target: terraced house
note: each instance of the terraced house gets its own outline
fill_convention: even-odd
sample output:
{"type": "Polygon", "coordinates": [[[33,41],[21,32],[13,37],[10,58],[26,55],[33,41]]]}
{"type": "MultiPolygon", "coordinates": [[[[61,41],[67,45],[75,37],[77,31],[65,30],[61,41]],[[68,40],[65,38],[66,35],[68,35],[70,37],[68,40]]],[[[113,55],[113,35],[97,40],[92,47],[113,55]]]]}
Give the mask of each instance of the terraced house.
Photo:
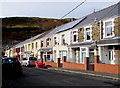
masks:
{"type": "Polygon", "coordinates": [[[43,58],[44,59],[44,63],[47,65],[58,67],[60,66],[64,68],[74,69],[81,70],[90,70],[98,72],[102,72],[116,74],[120,74],[119,68],[120,64],[120,15],[120,11],[119,7],[120,3],[111,6],[87,15],[79,19],[66,24],[62,25],[42,34],[39,35],[33,38],[29,39],[31,41],[24,42],[24,57],[28,56],[32,56],[37,57],[43,62],[43,58]],[[59,64],[62,63],[62,65],[59,64]]]}
{"type": "MultiPolygon", "coordinates": [[[[73,39],[71,45],[68,46],[70,49],[72,53],[72,58],[74,58],[74,61],[72,62],[78,63],[85,64],[84,59],[86,57],[90,58],[89,59],[88,63],[89,61],[88,69],[92,69],[96,71],[112,73],[118,73],[119,69],[120,59],[120,37],[119,30],[120,32],[119,25],[120,25],[119,21],[120,21],[119,6],[120,3],[114,5],[109,7],[85,16],[86,18],[73,29],[72,38],[73,39]],[[99,56],[99,63],[95,64],[95,61],[94,56],[97,56],[95,55],[99,56]],[[77,38],[77,34],[78,36],[78,40],[76,40],[77,38]],[[78,32],[76,31],[77,29],[78,31],[78,32]]],[[[75,65],[74,65],[75,67],[77,66],[75,65]]],[[[80,69],[82,68],[77,68],[80,69]]]]}

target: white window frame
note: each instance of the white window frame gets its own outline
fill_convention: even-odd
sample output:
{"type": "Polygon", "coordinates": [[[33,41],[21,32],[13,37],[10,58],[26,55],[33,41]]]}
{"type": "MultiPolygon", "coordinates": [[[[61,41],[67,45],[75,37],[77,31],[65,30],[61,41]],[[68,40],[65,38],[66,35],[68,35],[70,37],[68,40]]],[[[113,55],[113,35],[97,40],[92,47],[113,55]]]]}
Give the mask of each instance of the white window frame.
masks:
{"type": "Polygon", "coordinates": [[[27,51],[27,47],[28,48],[26,44],[25,46],[25,51],[27,51]]]}
{"type": "Polygon", "coordinates": [[[61,36],[61,45],[65,45],[66,41],[65,38],[65,34],[63,34],[61,36]],[[63,43],[63,38],[65,41],[65,43],[63,43]],[[64,35],[64,37],[62,36],[64,35]]]}
{"type": "Polygon", "coordinates": [[[48,37],[46,40],[46,47],[50,46],[50,39],[48,37]]]}
{"type": "Polygon", "coordinates": [[[41,47],[45,46],[44,45],[43,41],[39,42],[41,43],[41,47]]]}
{"type": "Polygon", "coordinates": [[[28,51],[30,51],[31,47],[30,49],[31,45],[32,44],[28,44],[28,51]]]}
{"type": "Polygon", "coordinates": [[[57,45],[57,37],[54,37],[54,45],[57,45]]]}
{"type": "MultiPolygon", "coordinates": [[[[82,53],[83,53],[82,49],[85,49],[84,53],[85,52],[87,56],[87,47],[80,47],[80,63],[83,63],[84,65],[84,59],[82,57],[82,53]]],[[[86,56],[85,55],[85,57],[86,57],[86,56]]]]}
{"type": "Polygon", "coordinates": [[[114,19],[115,18],[103,21],[104,34],[104,38],[107,38],[114,37],[115,33],[114,35],[114,19]],[[107,37],[107,32],[105,23],[108,22],[110,22],[111,20],[112,24],[113,25],[107,27],[112,27],[112,35],[108,36],[107,37]]]}
{"type": "Polygon", "coordinates": [[[72,33],[72,41],[73,43],[77,43],[78,41],[78,30],[73,30],[72,33]],[[74,41],[74,35],[76,35],[76,41],[74,41]],[[74,32],[75,32],[75,33],[74,34],[74,32]]]}
{"type": "Polygon", "coordinates": [[[34,49],[34,43],[32,43],[32,49],[34,49]]]}
{"type": "Polygon", "coordinates": [[[36,47],[35,47],[37,50],[38,46],[38,42],[35,43],[36,47]]]}
{"type": "Polygon", "coordinates": [[[84,27],[84,41],[91,41],[92,39],[92,26],[88,26],[84,27]],[[90,32],[90,40],[87,40],[87,32],[90,32]],[[88,28],[90,28],[90,30],[88,31],[85,30],[88,28]]]}

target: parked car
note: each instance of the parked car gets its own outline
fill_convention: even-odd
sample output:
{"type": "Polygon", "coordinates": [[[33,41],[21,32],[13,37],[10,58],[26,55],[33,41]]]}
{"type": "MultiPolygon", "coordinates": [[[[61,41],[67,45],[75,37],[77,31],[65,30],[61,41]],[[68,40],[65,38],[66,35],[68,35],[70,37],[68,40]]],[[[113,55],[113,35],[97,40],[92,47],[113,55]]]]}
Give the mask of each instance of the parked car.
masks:
{"type": "Polygon", "coordinates": [[[35,61],[37,61],[37,58],[35,57],[26,57],[28,58],[23,58],[22,63],[20,63],[24,66],[35,66],[35,61]]]}
{"type": "Polygon", "coordinates": [[[6,57],[2,58],[2,75],[4,76],[11,75],[15,75],[13,76],[17,75],[21,75],[22,73],[22,67],[18,59],[19,58],[9,57],[6,57]]]}

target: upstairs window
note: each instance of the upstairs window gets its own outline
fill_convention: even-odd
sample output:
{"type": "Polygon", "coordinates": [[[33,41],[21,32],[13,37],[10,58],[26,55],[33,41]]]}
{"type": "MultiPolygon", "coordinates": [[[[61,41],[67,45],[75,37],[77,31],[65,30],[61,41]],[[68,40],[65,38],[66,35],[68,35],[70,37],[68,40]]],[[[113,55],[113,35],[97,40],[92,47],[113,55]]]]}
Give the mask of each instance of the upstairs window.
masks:
{"type": "Polygon", "coordinates": [[[28,44],[28,51],[30,51],[30,44],[28,44]]]}
{"type": "Polygon", "coordinates": [[[38,47],[38,43],[36,41],[36,50],[38,47]]]}
{"type": "Polygon", "coordinates": [[[27,45],[25,45],[25,49],[27,52],[27,45]]]}
{"type": "Polygon", "coordinates": [[[85,28],[85,41],[89,41],[92,40],[92,30],[90,26],[89,28],[85,28]]]}
{"type": "Polygon", "coordinates": [[[73,31],[73,42],[77,42],[77,39],[78,35],[77,31],[73,31]]]}
{"type": "Polygon", "coordinates": [[[55,36],[54,39],[54,45],[57,45],[57,40],[55,36]]]}
{"type": "Polygon", "coordinates": [[[105,37],[112,37],[114,34],[113,30],[114,31],[113,21],[108,21],[106,22],[105,23],[105,37]]]}
{"type": "Polygon", "coordinates": [[[64,45],[65,45],[65,35],[64,33],[61,37],[61,41],[62,39],[61,44],[64,45]]]}
{"type": "Polygon", "coordinates": [[[50,38],[47,38],[46,41],[46,47],[50,45],[50,38]]]}
{"type": "Polygon", "coordinates": [[[41,41],[41,47],[43,47],[43,41],[41,41]]]}
{"type": "Polygon", "coordinates": [[[32,43],[32,49],[34,49],[34,43],[32,43]]]}

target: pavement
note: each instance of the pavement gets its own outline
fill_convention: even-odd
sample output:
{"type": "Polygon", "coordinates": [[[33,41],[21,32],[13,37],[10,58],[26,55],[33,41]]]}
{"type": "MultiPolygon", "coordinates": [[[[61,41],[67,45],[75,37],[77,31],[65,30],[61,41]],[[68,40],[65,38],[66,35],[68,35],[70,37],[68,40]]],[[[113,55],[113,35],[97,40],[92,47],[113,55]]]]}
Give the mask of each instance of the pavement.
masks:
{"type": "Polygon", "coordinates": [[[93,76],[98,77],[102,77],[108,79],[116,80],[120,81],[120,74],[114,74],[106,73],[96,72],[88,70],[87,71],[83,70],[76,70],[64,68],[58,67],[47,67],[48,70],[53,70],[58,71],[67,72],[79,74],[93,76]]]}

